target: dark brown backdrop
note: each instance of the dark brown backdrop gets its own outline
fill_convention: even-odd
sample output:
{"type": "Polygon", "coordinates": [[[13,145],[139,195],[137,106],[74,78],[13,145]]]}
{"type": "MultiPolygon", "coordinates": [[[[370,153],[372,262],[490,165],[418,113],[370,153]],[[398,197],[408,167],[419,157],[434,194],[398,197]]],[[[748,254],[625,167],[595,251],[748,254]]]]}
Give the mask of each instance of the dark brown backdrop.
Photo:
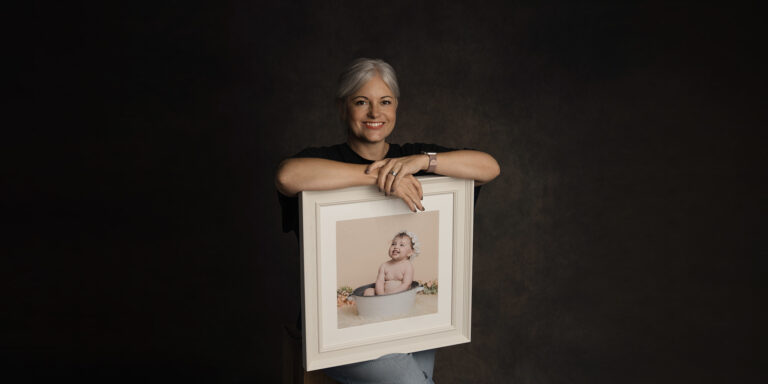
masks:
{"type": "Polygon", "coordinates": [[[438,383],[738,382],[756,377],[758,325],[763,316],[756,285],[763,263],[757,259],[763,210],[765,96],[757,11],[750,6],[711,7],[670,2],[633,4],[550,2],[535,5],[509,2],[270,2],[156,5],[36,5],[36,18],[18,29],[18,57],[31,58],[15,84],[23,120],[10,128],[3,146],[3,211],[8,213],[2,272],[5,287],[1,364],[28,379],[72,377],[95,382],[276,382],[279,378],[281,325],[296,321],[299,280],[296,240],[281,232],[273,172],[280,159],[307,146],[337,143],[344,138],[332,102],[336,75],[351,59],[361,56],[385,58],[398,70],[402,96],[394,142],[420,141],[482,149],[499,159],[503,175],[483,189],[476,211],[472,343],[439,351],[435,376],[438,383]]]}

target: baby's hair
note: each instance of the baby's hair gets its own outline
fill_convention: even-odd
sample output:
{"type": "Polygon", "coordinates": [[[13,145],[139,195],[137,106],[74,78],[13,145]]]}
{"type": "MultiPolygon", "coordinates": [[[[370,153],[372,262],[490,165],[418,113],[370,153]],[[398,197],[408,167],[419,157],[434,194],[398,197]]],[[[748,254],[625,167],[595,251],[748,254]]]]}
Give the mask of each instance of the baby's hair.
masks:
{"type": "Polygon", "coordinates": [[[413,251],[413,256],[411,257],[417,257],[420,253],[420,244],[415,234],[412,232],[405,230],[403,230],[399,232],[392,238],[394,239],[400,237],[408,237],[411,242],[412,249],[413,251]]]}

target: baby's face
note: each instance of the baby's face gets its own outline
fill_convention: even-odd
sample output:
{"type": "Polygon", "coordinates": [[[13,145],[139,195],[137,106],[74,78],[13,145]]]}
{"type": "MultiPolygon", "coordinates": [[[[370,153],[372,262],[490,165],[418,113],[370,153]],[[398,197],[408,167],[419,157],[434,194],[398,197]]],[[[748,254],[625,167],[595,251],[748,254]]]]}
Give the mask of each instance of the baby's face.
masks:
{"type": "Polygon", "coordinates": [[[408,236],[400,236],[393,239],[389,249],[389,255],[394,261],[398,261],[410,258],[412,256],[413,252],[411,240],[408,236]]]}

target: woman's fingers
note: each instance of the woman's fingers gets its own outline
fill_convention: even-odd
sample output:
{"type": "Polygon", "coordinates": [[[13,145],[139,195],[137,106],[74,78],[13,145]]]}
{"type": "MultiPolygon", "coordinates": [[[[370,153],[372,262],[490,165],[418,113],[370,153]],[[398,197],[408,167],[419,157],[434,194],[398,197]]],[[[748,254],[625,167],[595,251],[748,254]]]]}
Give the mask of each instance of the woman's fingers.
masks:
{"type": "Polygon", "coordinates": [[[384,192],[387,196],[391,194],[391,181],[387,184],[391,177],[395,177],[391,173],[393,168],[396,163],[395,159],[386,159],[386,163],[379,168],[379,173],[377,182],[380,191],[384,192]]]}
{"type": "Polygon", "coordinates": [[[385,189],[387,176],[392,165],[391,162],[392,159],[383,159],[374,162],[367,167],[366,173],[371,173],[378,172],[377,180],[376,183],[379,190],[389,196],[388,190],[385,189]]]}
{"type": "MultiPolygon", "coordinates": [[[[366,173],[378,172],[377,183],[378,188],[387,195],[391,195],[393,191],[399,188],[404,177],[411,176],[415,173],[419,172],[420,168],[419,163],[422,160],[420,156],[408,156],[399,158],[391,158],[375,161],[366,168],[366,173]]],[[[422,194],[420,183],[418,183],[417,190],[420,201],[422,194]]]]}
{"type": "Polygon", "coordinates": [[[374,173],[375,172],[382,166],[386,163],[388,159],[382,159],[384,160],[379,160],[372,163],[368,165],[365,171],[366,174],[374,173]]]}
{"type": "Polygon", "coordinates": [[[392,191],[396,190],[401,187],[401,183],[406,183],[405,179],[409,179],[410,181],[407,185],[412,185],[416,194],[419,200],[423,200],[423,192],[421,184],[413,175],[402,171],[402,169],[395,177],[392,186],[392,191]]]}
{"type": "Polygon", "coordinates": [[[387,176],[385,186],[385,190],[390,192],[394,192],[395,188],[395,180],[400,180],[404,176],[402,172],[401,174],[402,168],[402,164],[394,163],[387,176]]]}
{"type": "Polygon", "coordinates": [[[417,190],[414,185],[410,185],[408,188],[409,188],[410,192],[409,196],[412,200],[416,208],[420,211],[424,211],[424,208],[421,202],[420,196],[417,190]]]}
{"type": "Polygon", "coordinates": [[[407,172],[402,165],[403,164],[398,164],[400,165],[394,167],[393,170],[397,173],[393,178],[391,188],[393,191],[399,188],[400,188],[400,184],[404,177],[413,176],[407,172]]]}
{"type": "Polygon", "coordinates": [[[401,196],[401,198],[406,204],[411,212],[416,212],[416,208],[415,204],[412,199],[411,199],[407,196],[401,196]]]}
{"type": "Polygon", "coordinates": [[[415,177],[411,176],[412,181],[410,187],[412,190],[413,196],[415,200],[415,203],[419,210],[424,211],[425,209],[422,204],[423,194],[421,184],[415,177]]]}
{"type": "Polygon", "coordinates": [[[394,193],[394,195],[400,198],[408,207],[411,212],[415,212],[417,211],[417,207],[416,203],[413,198],[412,194],[407,193],[406,194],[404,190],[394,193]]]}
{"type": "Polygon", "coordinates": [[[418,210],[424,211],[424,207],[421,203],[421,187],[419,181],[410,174],[402,179],[401,186],[394,191],[395,196],[400,197],[409,207],[412,212],[416,212],[418,210]]]}
{"type": "MultiPolygon", "coordinates": [[[[414,184],[415,186],[419,197],[419,201],[423,200],[423,191],[422,186],[419,180],[414,177],[413,176],[414,184]]],[[[423,211],[423,206],[422,209],[423,211]]]]}
{"type": "Polygon", "coordinates": [[[386,168],[389,162],[389,159],[386,159],[375,162],[374,164],[378,163],[382,163],[375,168],[378,172],[377,180],[376,185],[377,183],[378,188],[381,192],[385,192],[383,188],[384,188],[384,184],[387,172],[385,168],[386,168]]]}

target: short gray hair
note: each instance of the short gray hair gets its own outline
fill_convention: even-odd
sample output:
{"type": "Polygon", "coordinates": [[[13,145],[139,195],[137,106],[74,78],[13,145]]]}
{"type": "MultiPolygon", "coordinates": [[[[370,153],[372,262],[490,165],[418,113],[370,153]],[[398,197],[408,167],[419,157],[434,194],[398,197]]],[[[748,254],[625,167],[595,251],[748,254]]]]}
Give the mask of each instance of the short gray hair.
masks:
{"type": "Polygon", "coordinates": [[[400,95],[399,88],[395,72],[391,65],[380,59],[358,58],[342,73],[339,79],[338,88],[336,95],[337,101],[343,102],[373,77],[378,74],[393,93],[395,97],[399,99],[400,95]]]}

